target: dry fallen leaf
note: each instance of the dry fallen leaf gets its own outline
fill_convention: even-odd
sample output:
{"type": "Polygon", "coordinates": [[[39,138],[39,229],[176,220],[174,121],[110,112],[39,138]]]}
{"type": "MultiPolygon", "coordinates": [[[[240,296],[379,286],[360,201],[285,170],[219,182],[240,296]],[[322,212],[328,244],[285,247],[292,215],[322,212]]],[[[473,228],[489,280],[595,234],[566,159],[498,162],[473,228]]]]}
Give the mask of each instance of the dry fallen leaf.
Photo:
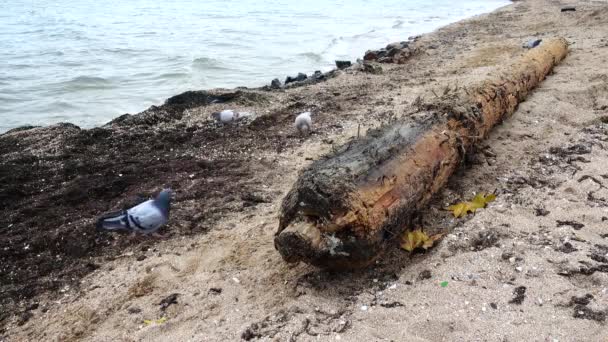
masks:
{"type": "Polygon", "coordinates": [[[156,320],[144,320],[144,324],[149,325],[154,323],[157,324],[162,324],[166,322],[167,320],[166,316],[156,320]]]}
{"type": "Polygon", "coordinates": [[[490,194],[478,193],[471,201],[463,202],[458,203],[450,206],[446,209],[453,212],[454,217],[458,218],[464,216],[470,212],[475,213],[477,209],[485,208],[486,205],[496,199],[496,194],[490,194]]]}
{"type": "Polygon", "coordinates": [[[436,241],[441,238],[442,234],[437,234],[429,237],[426,233],[419,229],[412,231],[408,231],[403,234],[402,240],[401,247],[407,251],[411,252],[417,248],[427,249],[433,246],[436,241]]]}

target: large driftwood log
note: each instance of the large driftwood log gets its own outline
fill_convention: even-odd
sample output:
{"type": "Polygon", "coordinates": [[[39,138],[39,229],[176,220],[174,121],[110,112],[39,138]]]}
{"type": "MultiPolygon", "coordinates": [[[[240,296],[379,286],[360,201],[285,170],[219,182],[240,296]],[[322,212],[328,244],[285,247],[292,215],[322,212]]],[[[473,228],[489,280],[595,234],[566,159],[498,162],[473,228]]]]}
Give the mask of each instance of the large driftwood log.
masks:
{"type": "Polygon", "coordinates": [[[401,122],[368,133],[365,138],[352,141],[327,158],[316,161],[301,173],[296,183],[283,201],[278,232],[275,236],[275,246],[287,262],[303,261],[326,268],[339,269],[363,267],[374,261],[391,241],[407,228],[415,213],[426,207],[432,195],[442,187],[461,162],[465,151],[489,133],[492,127],[514,112],[517,106],[567,54],[567,42],[560,38],[547,41],[540,46],[526,53],[500,76],[468,90],[467,94],[433,105],[401,122]]]}

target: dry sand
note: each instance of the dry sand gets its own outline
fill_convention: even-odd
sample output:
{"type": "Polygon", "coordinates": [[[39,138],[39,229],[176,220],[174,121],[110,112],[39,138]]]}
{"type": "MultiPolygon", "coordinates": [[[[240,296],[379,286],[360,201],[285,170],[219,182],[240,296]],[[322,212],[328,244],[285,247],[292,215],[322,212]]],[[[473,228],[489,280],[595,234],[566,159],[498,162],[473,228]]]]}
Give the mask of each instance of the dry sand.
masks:
{"type": "MultiPolygon", "coordinates": [[[[145,252],[136,246],[126,246],[121,257],[97,260],[101,267],[80,280],[80,286],[62,289],[59,296],[39,297],[40,307],[31,311],[33,316],[20,327],[15,317],[5,326],[4,341],[63,340],[122,341],[235,341],[245,338],[278,341],[608,341],[608,160],[608,1],[577,1],[567,2],[538,0],[517,2],[491,13],[457,23],[420,38],[428,49],[404,65],[382,65],[384,73],[378,76],[350,70],[326,82],[276,93],[268,108],[294,99],[318,110],[317,133],[279,152],[270,149],[255,156],[271,162],[260,175],[260,185],[272,201],[226,215],[204,233],[161,241],[145,252]],[[305,265],[287,265],[272,246],[280,200],[296,179],[298,170],[331,149],[330,139],[335,145],[355,135],[359,123],[365,129],[382,123],[387,117],[408,115],[417,97],[430,99],[447,87],[466,86],[492,75],[523,52],[521,45],[530,38],[547,38],[562,35],[571,43],[569,55],[520,107],[514,115],[497,128],[424,213],[423,223],[427,229],[447,233],[438,246],[425,253],[409,254],[395,247],[372,267],[360,272],[330,273],[305,265]],[[485,209],[464,219],[453,219],[443,208],[459,200],[471,198],[476,191],[495,191],[499,197],[485,209]],[[163,308],[161,301],[176,292],[176,303],[163,308]],[[576,4],[577,12],[560,13],[561,5],[576,4]],[[166,322],[145,323],[165,316],[166,322]],[[561,226],[557,221],[576,221],[561,226]]],[[[189,123],[205,120],[212,108],[191,109],[183,120],[189,123]]],[[[176,202],[175,213],[188,209],[196,199],[176,202]]],[[[264,105],[246,108],[265,113],[264,105]]],[[[177,193],[178,198],[189,190],[186,186],[177,193]]]]}

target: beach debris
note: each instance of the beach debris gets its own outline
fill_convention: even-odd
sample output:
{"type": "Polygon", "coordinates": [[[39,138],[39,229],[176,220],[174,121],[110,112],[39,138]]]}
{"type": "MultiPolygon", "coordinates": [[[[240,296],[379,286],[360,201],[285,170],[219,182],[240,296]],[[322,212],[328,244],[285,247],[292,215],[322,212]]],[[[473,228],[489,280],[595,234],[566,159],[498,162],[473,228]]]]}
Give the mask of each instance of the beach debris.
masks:
{"type": "Polygon", "coordinates": [[[562,220],[557,220],[556,223],[557,223],[557,227],[565,226],[569,226],[573,228],[574,230],[578,230],[582,229],[585,225],[581,223],[572,220],[568,220],[560,221],[562,220]]]}
{"type": "Polygon", "coordinates": [[[411,252],[419,248],[426,250],[434,245],[442,236],[442,234],[438,234],[430,236],[430,237],[424,232],[420,229],[416,229],[418,230],[404,232],[402,237],[401,248],[409,252],[411,252]]]}
{"type": "Polygon", "coordinates": [[[300,134],[310,134],[312,130],[312,124],[311,113],[309,112],[304,112],[297,115],[297,116],[294,123],[295,128],[297,129],[300,134]]]}
{"type": "Polygon", "coordinates": [[[270,86],[271,89],[280,89],[282,86],[281,81],[277,78],[276,78],[272,80],[270,86]]]}
{"type": "Polygon", "coordinates": [[[565,12],[576,11],[576,7],[574,6],[565,6],[561,8],[561,12],[565,12]]]}
{"type": "Polygon", "coordinates": [[[336,60],[335,63],[336,67],[341,70],[349,67],[352,65],[351,61],[341,60],[336,60]]]}
{"type": "Polygon", "coordinates": [[[163,189],[155,199],[151,199],[137,205],[129,209],[116,212],[109,213],[99,218],[96,225],[97,231],[126,231],[144,234],[149,234],[154,233],[168,222],[169,219],[170,205],[172,193],[171,189],[163,189]]]}
{"type": "Polygon", "coordinates": [[[164,323],[168,320],[167,319],[166,317],[161,317],[160,319],[152,320],[145,320],[142,322],[146,325],[157,324],[159,325],[164,323]]]}
{"type": "Polygon", "coordinates": [[[458,218],[466,215],[470,212],[471,213],[475,213],[477,209],[485,208],[487,204],[495,200],[497,195],[493,194],[478,193],[473,199],[472,201],[462,202],[452,205],[451,205],[446,209],[453,212],[454,217],[458,218]]]}
{"type": "Polygon", "coordinates": [[[514,296],[509,302],[509,303],[514,304],[521,305],[523,302],[525,298],[526,288],[525,286],[519,286],[515,288],[513,292],[514,296]]]}
{"type": "Polygon", "coordinates": [[[523,44],[523,46],[522,47],[526,49],[531,49],[536,47],[540,45],[542,41],[542,39],[532,39],[523,44]]]}
{"type": "Polygon", "coordinates": [[[605,322],[607,315],[607,311],[601,310],[603,311],[597,310],[597,311],[590,308],[585,305],[578,304],[574,306],[573,313],[573,317],[575,318],[591,320],[599,322],[605,322]]]}
{"type": "Polygon", "coordinates": [[[547,216],[551,212],[543,208],[535,208],[535,215],[538,216],[547,216]]]}
{"type": "Polygon", "coordinates": [[[216,287],[211,287],[208,292],[211,294],[218,295],[222,293],[222,288],[216,287]]]}
{"type": "Polygon", "coordinates": [[[440,286],[444,288],[448,286],[448,281],[444,281],[440,283],[440,286]]]}
{"type": "MultiPolygon", "coordinates": [[[[325,268],[341,270],[370,266],[383,251],[401,237],[409,222],[426,207],[433,195],[440,190],[466,155],[467,151],[489,134],[493,127],[517,109],[517,103],[523,100],[567,54],[568,42],[562,38],[546,40],[538,47],[527,52],[497,76],[469,88],[467,92],[448,98],[444,96],[429,100],[429,105],[419,107],[418,112],[388,125],[369,130],[365,136],[336,147],[326,156],[315,161],[300,172],[297,180],[283,200],[279,217],[279,226],[274,238],[274,245],[286,262],[305,262],[325,268]]],[[[458,217],[484,206],[496,195],[485,195],[477,204],[459,206],[458,217]]]]}
{"type": "Polygon", "coordinates": [[[418,278],[418,280],[423,280],[430,279],[432,276],[432,274],[430,270],[426,269],[419,273],[418,278]]]}
{"type": "Polygon", "coordinates": [[[178,304],[177,299],[180,294],[178,293],[173,293],[163,299],[157,304],[160,305],[160,310],[164,312],[168,307],[174,304],[178,304]]]}
{"type": "Polygon", "coordinates": [[[555,248],[556,251],[560,251],[560,252],[568,254],[579,250],[573,246],[570,242],[566,241],[561,245],[560,246],[555,248]]]}

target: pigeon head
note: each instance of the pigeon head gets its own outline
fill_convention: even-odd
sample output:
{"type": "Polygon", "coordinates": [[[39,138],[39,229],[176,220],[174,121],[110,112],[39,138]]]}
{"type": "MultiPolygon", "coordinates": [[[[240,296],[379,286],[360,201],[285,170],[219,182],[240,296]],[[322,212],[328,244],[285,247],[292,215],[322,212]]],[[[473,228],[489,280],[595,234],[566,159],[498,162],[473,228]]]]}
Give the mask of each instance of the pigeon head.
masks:
{"type": "Polygon", "coordinates": [[[158,207],[166,213],[168,214],[169,211],[172,194],[172,190],[170,189],[163,189],[156,198],[154,202],[158,207]]]}
{"type": "Polygon", "coordinates": [[[211,115],[211,117],[215,120],[219,121],[220,119],[220,112],[213,112],[211,115]]]}

